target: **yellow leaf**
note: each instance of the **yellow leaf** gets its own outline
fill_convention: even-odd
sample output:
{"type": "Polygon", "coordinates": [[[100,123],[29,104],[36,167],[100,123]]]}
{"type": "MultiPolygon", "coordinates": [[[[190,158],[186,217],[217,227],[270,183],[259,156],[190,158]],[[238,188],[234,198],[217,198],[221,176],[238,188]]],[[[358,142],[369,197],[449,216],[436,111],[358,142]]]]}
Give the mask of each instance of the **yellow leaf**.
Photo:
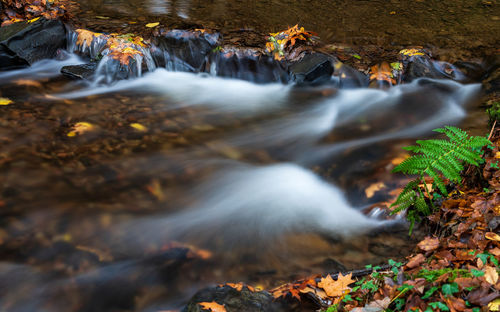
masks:
{"type": "Polygon", "coordinates": [[[217,303],[218,302],[213,301],[211,302],[202,302],[198,304],[205,310],[209,310],[213,312],[227,312],[224,306],[217,303]]]}
{"type": "Polygon", "coordinates": [[[67,135],[69,137],[73,137],[77,135],[80,135],[87,132],[94,130],[95,126],[87,122],[79,122],[75,124],[72,129],[67,135]]]}
{"type": "Polygon", "coordinates": [[[497,271],[496,268],[495,268],[491,266],[486,266],[484,270],[485,274],[484,277],[486,281],[492,285],[494,285],[498,282],[499,276],[497,271]]]}
{"type": "Polygon", "coordinates": [[[159,180],[158,179],[154,179],[150,182],[152,183],[146,186],[147,189],[152,195],[156,197],[157,200],[161,201],[165,198],[165,194],[164,194],[159,180]]]}
{"type": "Polygon", "coordinates": [[[369,198],[373,197],[376,192],[386,187],[384,183],[382,182],[372,183],[368,188],[365,189],[365,194],[367,198],[369,198]]]}
{"type": "Polygon", "coordinates": [[[131,126],[131,127],[141,132],[146,132],[148,130],[147,127],[146,127],[139,123],[133,123],[129,125],[131,126]]]}
{"type": "Polygon", "coordinates": [[[31,23],[32,23],[40,19],[40,17],[36,17],[36,18],[31,19],[26,22],[31,23]]]}
{"type": "Polygon", "coordinates": [[[496,299],[492,301],[488,304],[488,309],[491,311],[500,311],[500,298],[498,299],[496,299]]]}
{"type": "Polygon", "coordinates": [[[154,22],[156,23],[149,23],[145,25],[146,27],[151,28],[155,27],[159,25],[159,22],[154,22]]]}
{"type": "Polygon", "coordinates": [[[5,105],[9,105],[13,103],[13,101],[7,98],[0,97],[0,105],[5,106],[5,105]]]}
{"type": "Polygon", "coordinates": [[[491,240],[495,241],[499,241],[500,243],[500,235],[497,234],[493,232],[488,232],[485,234],[485,238],[491,240]]]}

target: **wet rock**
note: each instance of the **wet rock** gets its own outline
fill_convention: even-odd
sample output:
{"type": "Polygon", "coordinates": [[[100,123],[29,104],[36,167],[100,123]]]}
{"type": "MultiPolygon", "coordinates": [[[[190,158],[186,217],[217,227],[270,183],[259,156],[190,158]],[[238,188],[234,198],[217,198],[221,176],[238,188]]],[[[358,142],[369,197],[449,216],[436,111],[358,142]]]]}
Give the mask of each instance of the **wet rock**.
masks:
{"type": "Polygon", "coordinates": [[[215,52],[210,56],[209,65],[209,71],[211,74],[223,77],[234,78],[260,83],[279,82],[287,83],[289,79],[284,65],[273,58],[261,52],[260,50],[251,48],[226,47],[221,51],[215,52]]]}
{"type": "Polygon", "coordinates": [[[499,92],[500,88],[500,55],[497,55],[487,60],[487,64],[488,70],[484,77],[483,84],[484,90],[488,93],[499,92]]]}
{"type": "Polygon", "coordinates": [[[0,28],[0,70],[8,70],[25,67],[30,65],[37,61],[47,58],[51,58],[55,56],[58,49],[66,48],[66,31],[64,25],[61,21],[53,20],[47,20],[42,18],[33,23],[21,22],[0,28]]]}
{"type": "Polygon", "coordinates": [[[264,291],[250,291],[247,287],[243,287],[240,291],[229,286],[219,286],[215,287],[211,287],[201,290],[193,296],[187,305],[182,311],[185,312],[201,312],[205,311],[199,303],[204,302],[210,302],[214,301],[224,306],[228,312],[239,312],[243,311],[250,312],[268,312],[289,311],[293,311],[292,307],[286,307],[283,303],[275,302],[274,303],[272,295],[264,291]]]}
{"type": "Polygon", "coordinates": [[[369,84],[369,77],[363,73],[345,64],[339,62],[334,65],[334,77],[338,82],[338,88],[354,88],[367,87],[369,84]]]}
{"type": "Polygon", "coordinates": [[[61,73],[66,76],[73,79],[92,80],[95,74],[96,69],[98,64],[94,62],[91,62],[91,63],[76,65],[65,66],[61,69],[61,73]]]}
{"type": "Polygon", "coordinates": [[[248,48],[225,47],[222,51],[219,51],[212,54],[209,61],[210,73],[222,77],[235,78],[259,83],[280,82],[288,82],[288,74],[282,63],[269,56],[256,49],[248,48]]]}
{"type": "Polygon", "coordinates": [[[211,34],[206,32],[182,30],[170,30],[163,33],[154,39],[156,47],[152,52],[153,57],[158,67],[165,67],[169,70],[180,71],[200,72],[204,70],[208,55],[218,46],[221,36],[217,33],[211,34]]]}
{"type": "Polygon", "coordinates": [[[402,81],[406,82],[410,82],[418,78],[427,77],[425,78],[442,79],[451,79],[461,81],[466,77],[459,70],[450,64],[445,62],[439,62],[432,59],[430,55],[424,50],[409,49],[400,51],[400,60],[403,65],[402,81]]]}
{"type": "Polygon", "coordinates": [[[300,84],[318,84],[326,82],[330,80],[332,75],[334,71],[333,66],[333,60],[330,56],[320,53],[310,53],[312,54],[307,54],[300,60],[292,64],[289,68],[290,77],[293,82],[300,84]]]}

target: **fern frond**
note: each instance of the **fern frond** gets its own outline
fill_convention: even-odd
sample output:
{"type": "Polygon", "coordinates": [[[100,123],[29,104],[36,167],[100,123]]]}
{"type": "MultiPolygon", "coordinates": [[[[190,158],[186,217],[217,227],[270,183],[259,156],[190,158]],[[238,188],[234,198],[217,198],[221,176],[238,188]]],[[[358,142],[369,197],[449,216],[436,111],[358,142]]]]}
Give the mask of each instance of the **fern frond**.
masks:
{"type": "MultiPolygon", "coordinates": [[[[407,218],[411,223],[410,228],[411,233],[414,223],[419,220],[421,215],[429,215],[431,212],[419,184],[424,182],[424,187],[428,197],[431,197],[427,188],[425,184],[425,174],[434,180],[434,185],[439,189],[442,194],[447,195],[446,185],[442,179],[446,178],[454,182],[459,182],[461,179],[460,172],[464,169],[463,162],[470,164],[477,165],[481,159],[481,155],[478,151],[484,146],[492,143],[484,137],[476,136],[470,136],[464,131],[458,128],[450,126],[433,130],[447,136],[448,140],[439,139],[427,140],[417,140],[415,145],[404,147],[404,149],[415,154],[406,159],[392,170],[395,172],[400,172],[413,175],[418,175],[418,178],[408,183],[391,207],[396,206],[393,213],[408,209],[407,218]]],[[[429,198],[431,206],[434,207],[433,203],[431,198],[429,198]]]]}

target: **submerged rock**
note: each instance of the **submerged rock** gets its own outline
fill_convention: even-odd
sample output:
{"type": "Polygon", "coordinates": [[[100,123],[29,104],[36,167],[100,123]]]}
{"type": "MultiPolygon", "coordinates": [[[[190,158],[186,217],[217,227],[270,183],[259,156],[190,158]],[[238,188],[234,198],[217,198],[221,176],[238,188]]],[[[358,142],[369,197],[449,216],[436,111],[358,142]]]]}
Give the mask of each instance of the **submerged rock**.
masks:
{"type": "Polygon", "coordinates": [[[58,49],[66,48],[66,32],[64,24],[60,21],[56,20],[47,20],[42,18],[32,23],[26,22],[21,22],[0,28],[0,70],[8,70],[30,66],[35,62],[47,58],[51,58],[55,56],[58,49]]]}
{"type": "Polygon", "coordinates": [[[277,312],[292,311],[296,310],[292,306],[287,306],[283,303],[275,302],[272,295],[265,291],[253,291],[245,286],[240,290],[226,285],[220,285],[222,286],[211,287],[201,290],[194,295],[182,312],[197,312],[208,311],[199,304],[205,302],[215,302],[224,306],[227,312],[239,312],[243,311],[250,312],[277,312]]]}
{"type": "Polygon", "coordinates": [[[283,64],[273,59],[274,58],[263,53],[257,49],[248,48],[226,47],[221,51],[214,52],[210,57],[209,64],[211,74],[224,77],[235,78],[241,79],[258,83],[279,82],[289,82],[288,74],[283,64]]]}
{"type": "Polygon", "coordinates": [[[289,70],[290,75],[290,79],[296,83],[300,84],[304,83],[311,84],[317,84],[326,82],[330,80],[332,75],[334,71],[333,66],[333,60],[330,56],[320,53],[310,53],[312,54],[307,54],[300,60],[290,65],[289,70]]]}
{"type": "Polygon", "coordinates": [[[179,71],[185,71],[200,72],[204,70],[208,55],[217,47],[220,40],[220,36],[217,32],[212,34],[207,32],[182,30],[172,30],[161,33],[161,36],[155,38],[154,42],[157,47],[152,53],[156,64],[160,67],[165,67],[170,70],[179,71]]]}
{"type": "Polygon", "coordinates": [[[76,79],[91,80],[94,78],[98,63],[92,62],[91,63],[76,65],[65,66],[61,69],[61,73],[66,76],[70,78],[76,79]]]}

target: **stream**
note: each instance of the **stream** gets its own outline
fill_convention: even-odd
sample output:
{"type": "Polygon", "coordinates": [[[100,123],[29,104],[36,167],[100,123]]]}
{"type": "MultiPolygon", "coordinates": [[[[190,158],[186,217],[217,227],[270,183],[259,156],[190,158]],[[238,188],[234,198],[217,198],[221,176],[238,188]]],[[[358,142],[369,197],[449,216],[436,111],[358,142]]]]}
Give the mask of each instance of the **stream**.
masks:
{"type": "MultiPolygon", "coordinates": [[[[362,268],[366,265],[386,263],[388,258],[401,259],[410,253],[418,237],[407,236],[407,226],[402,216],[387,216],[376,204],[392,199],[390,191],[401,186],[406,178],[390,174],[395,160],[405,156],[401,147],[433,135],[431,130],[446,125],[471,126],[486,134],[484,117],[475,117],[482,94],[480,83],[463,84],[449,79],[420,78],[408,83],[382,89],[338,85],[333,76],[331,83],[306,86],[277,82],[263,83],[158,67],[128,79],[115,81],[105,69],[92,81],[70,79],[60,74],[62,66],[87,63],[71,44],[66,51],[59,51],[56,58],[39,61],[27,68],[0,72],[0,96],[14,100],[12,105],[0,106],[0,309],[8,311],[164,311],[181,309],[196,291],[209,285],[238,281],[266,289],[309,275],[362,268]],[[384,184],[372,194],[366,190],[375,183],[384,184]],[[75,130],[76,123],[87,123],[86,129],[75,130]]],[[[202,17],[220,25],[229,4],[224,1],[87,1],[82,1],[83,21],[91,15],[111,16],[110,25],[123,19],[143,19],[142,10],[146,10],[148,22],[154,15],[160,19],[175,15],[174,22],[203,23],[202,17]]],[[[228,21],[225,26],[277,27],[278,18],[263,14],[263,25],[257,26],[236,8],[237,19],[228,21]]],[[[303,3],[283,12],[285,22],[295,19],[303,3]]],[[[265,6],[264,2],[234,1],[234,6],[265,6]]],[[[321,30],[328,41],[336,36],[329,27],[321,30]]],[[[98,19],[95,29],[104,28],[106,20],[98,19]]],[[[282,1],[276,1],[272,9],[283,7],[282,1]]],[[[314,11],[324,9],[321,3],[314,11]]]]}

